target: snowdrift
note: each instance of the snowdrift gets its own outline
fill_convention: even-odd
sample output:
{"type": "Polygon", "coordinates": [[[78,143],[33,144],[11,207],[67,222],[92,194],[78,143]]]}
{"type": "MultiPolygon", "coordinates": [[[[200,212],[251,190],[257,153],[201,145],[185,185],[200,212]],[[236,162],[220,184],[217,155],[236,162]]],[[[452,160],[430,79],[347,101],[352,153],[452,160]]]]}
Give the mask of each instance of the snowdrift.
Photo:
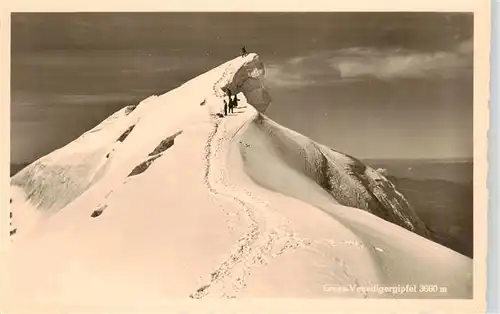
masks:
{"type": "Polygon", "coordinates": [[[250,297],[472,298],[472,260],[426,239],[428,230],[395,187],[379,173],[351,157],[332,150],[277,124],[263,115],[271,99],[261,80],[265,73],[264,65],[256,53],[230,61],[161,96],[152,96],[138,105],[124,108],[73,142],[36,161],[11,178],[13,225],[16,230],[7,258],[8,271],[0,278],[2,302],[18,309],[89,304],[98,309],[128,302],[132,305],[151,305],[173,297],[197,299],[250,297]],[[221,116],[222,98],[226,89],[239,94],[241,105],[227,117],[221,116]]]}

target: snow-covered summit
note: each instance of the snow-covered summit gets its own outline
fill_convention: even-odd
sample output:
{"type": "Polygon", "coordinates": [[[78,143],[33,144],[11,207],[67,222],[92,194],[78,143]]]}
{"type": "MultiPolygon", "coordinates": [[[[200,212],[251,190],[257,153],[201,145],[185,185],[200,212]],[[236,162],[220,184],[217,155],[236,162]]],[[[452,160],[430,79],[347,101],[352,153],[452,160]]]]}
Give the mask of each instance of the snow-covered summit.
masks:
{"type": "Polygon", "coordinates": [[[124,108],[67,145],[36,161],[11,179],[13,222],[16,233],[8,256],[9,272],[0,279],[3,296],[17,306],[90,303],[96,307],[117,304],[149,304],[171,297],[280,297],[472,297],[472,260],[424,238],[429,232],[397,189],[379,173],[351,157],[332,150],[276,123],[263,115],[271,99],[261,80],[265,73],[263,64],[256,53],[230,61],[161,96],[151,96],[138,105],[124,108]],[[242,100],[233,114],[221,118],[224,92],[228,88],[242,100]],[[419,284],[445,286],[447,291],[388,291],[387,287],[419,284]]]}

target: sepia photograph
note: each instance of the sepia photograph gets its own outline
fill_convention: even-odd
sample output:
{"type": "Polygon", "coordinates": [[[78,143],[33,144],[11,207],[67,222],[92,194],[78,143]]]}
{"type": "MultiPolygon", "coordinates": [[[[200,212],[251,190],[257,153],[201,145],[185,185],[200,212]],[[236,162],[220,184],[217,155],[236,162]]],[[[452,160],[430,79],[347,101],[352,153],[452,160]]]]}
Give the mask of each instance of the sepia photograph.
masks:
{"type": "Polygon", "coordinates": [[[101,309],[119,304],[152,305],[171,299],[203,300],[296,299],[339,300],[355,299],[474,300],[475,261],[485,255],[475,256],[475,211],[486,209],[475,206],[474,91],[474,12],[384,12],[12,12],[10,16],[10,109],[9,248],[4,257],[9,269],[0,278],[0,295],[14,307],[89,304],[101,309]]]}

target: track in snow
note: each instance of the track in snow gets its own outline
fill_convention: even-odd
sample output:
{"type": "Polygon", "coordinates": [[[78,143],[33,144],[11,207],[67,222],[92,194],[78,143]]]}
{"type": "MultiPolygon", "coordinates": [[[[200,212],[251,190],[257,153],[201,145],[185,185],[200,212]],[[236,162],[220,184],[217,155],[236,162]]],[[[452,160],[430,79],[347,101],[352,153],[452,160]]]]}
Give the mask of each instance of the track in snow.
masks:
{"type": "MultiPolygon", "coordinates": [[[[305,246],[304,242],[295,238],[285,225],[280,225],[275,228],[264,228],[264,220],[260,217],[263,213],[262,207],[266,206],[264,202],[254,196],[249,192],[229,185],[225,178],[223,169],[214,169],[214,161],[217,153],[224,152],[224,145],[233,139],[242,127],[238,128],[231,136],[226,136],[225,120],[213,117],[213,128],[208,137],[205,148],[205,165],[203,181],[209,192],[217,196],[223,197],[237,204],[243,211],[243,216],[250,222],[247,230],[239,239],[234,250],[229,255],[211,274],[207,284],[203,285],[190,295],[191,298],[201,299],[209,294],[212,287],[221,283],[222,297],[233,298],[237,292],[246,287],[245,279],[250,275],[254,267],[267,264],[271,258],[281,255],[287,250],[305,246]],[[276,246],[277,241],[281,243],[280,248],[276,246]],[[218,174],[214,183],[212,178],[218,174]]],[[[214,94],[217,95],[217,87],[219,82],[227,76],[230,69],[228,66],[222,76],[214,85],[214,94]]]]}
{"type": "MultiPolygon", "coordinates": [[[[217,168],[215,161],[220,161],[219,153],[224,154],[233,140],[245,125],[245,122],[235,130],[226,127],[226,121],[231,121],[232,117],[220,118],[212,115],[213,124],[205,145],[205,164],[203,180],[209,192],[215,196],[224,198],[237,204],[242,210],[238,215],[243,216],[249,223],[248,227],[239,239],[227,258],[211,273],[205,284],[201,285],[196,291],[190,294],[190,298],[201,299],[212,293],[218,292],[220,297],[235,298],[238,292],[246,288],[246,280],[252,273],[255,268],[266,265],[274,258],[281,255],[290,250],[302,248],[318,252],[312,245],[318,245],[335,246],[330,239],[310,239],[297,237],[286,219],[274,211],[265,202],[241,187],[236,187],[227,182],[225,172],[228,168],[222,156],[223,164],[217,168]]],[[[342,260],[336,258],[335,263],[350,284],[358,285],[358,278],[348,273],[348,268],[342,260]]],[[[218,86],[220,82],[227,77],[231,70],[231,66],[227,66],[220,79],[213,85],[214,95],[219,98],[218,86]]],[[[366,293],[361,296],[367,298],[366,293]]],[[[226,215],[229,214],[222,208],[226,215]]]]}

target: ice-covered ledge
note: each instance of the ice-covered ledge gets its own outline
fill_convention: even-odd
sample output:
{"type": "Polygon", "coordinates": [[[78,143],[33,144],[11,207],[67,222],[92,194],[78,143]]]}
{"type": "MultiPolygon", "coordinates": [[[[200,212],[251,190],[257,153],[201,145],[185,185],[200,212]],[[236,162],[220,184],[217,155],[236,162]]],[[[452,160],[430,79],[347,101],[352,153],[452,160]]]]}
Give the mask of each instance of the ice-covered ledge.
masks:
{"type": "Polygon", "coordinates": [[[221,78],[216,84],[216,90],[221,91],[225,91],[229,88],[234,93],[242,92],[250,105],[254,106],[259,112],[265,112],[272,100],[264,85],[262,80],[265,75],[265,68],[263,63],[257,54],[253,53],[234,59],[230,66],[221,78]]]}

